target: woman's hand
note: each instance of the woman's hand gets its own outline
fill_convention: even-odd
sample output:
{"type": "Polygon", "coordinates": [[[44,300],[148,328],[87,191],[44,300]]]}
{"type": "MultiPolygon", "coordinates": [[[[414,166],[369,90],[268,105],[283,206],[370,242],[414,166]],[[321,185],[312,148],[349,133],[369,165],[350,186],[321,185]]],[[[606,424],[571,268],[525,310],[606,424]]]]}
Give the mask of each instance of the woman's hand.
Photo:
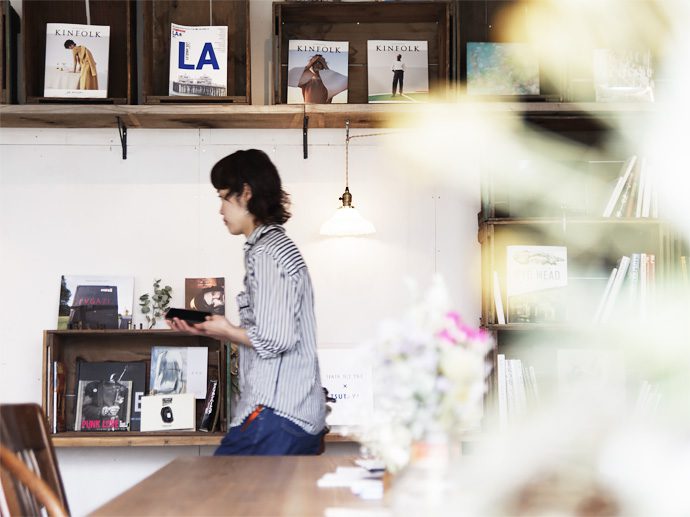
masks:
{"type": "Polygon", "coordinates": [[[183,332],[195,335],[204,335],[219,339],[231,340],[233,335],[233,330],[238,329],[228,321],[225,317],[218,315],[206,316],[206,321],[192,325],[178,318],[174,318],[171,320],[166,320],[166,322],[172,329],[183,332]]]}

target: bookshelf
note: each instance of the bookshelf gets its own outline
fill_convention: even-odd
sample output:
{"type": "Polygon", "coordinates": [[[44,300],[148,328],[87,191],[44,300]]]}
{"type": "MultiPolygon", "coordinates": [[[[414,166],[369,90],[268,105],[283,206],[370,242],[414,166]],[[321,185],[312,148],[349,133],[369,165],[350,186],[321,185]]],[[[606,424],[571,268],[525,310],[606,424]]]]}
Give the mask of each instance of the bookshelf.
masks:
{"type": "Polygon", "coordinates": [[[451,31],[451,5],[448,1],[362,2],[318,2],[282,1],[273,3],[274,28],[273,32],[274,48],[274,102],[279,105],[287,102],[288,45],[290,40],[349,41],[348,86],[348,103],[365,103],[367,99],[367,40],[381,39],[408,40],[426,40],[429,46],[428,61],[430,94],[439,95],[446,93],[450,77],[451,63],[450,53],[451,31]]]}
{"type": "MultiPolygon", "coordinates": [[[[51,434],[55,447],[112,446],[143,446],[166,445],[172,446],[195,445],[217,445],[227,429],[226,387],[228,382],[226,364],[226,346],[217,340],[202,336],[194,336],[167,330],[77,330],[55,331],[44,331],[42,403],[50,429],[54,430],[53,423],[57,417],[53,378],[55,361],[60,362],[64,368],[64,393],[57,393],[64,399],[64,426],[51,434]],[[209,433],[196,431],[142,432],[100,432],[74,431],[76,397],[78,382],[77,367],[78,361],[97,362],[103,361],[144,362],[146,366],[145,386],[148,393],[151,362],[151,347],[158,346],[184,347],[203,346],[208,348],[208,378],[215,377],[219,382],[219,417],[218,432],[209,433]]],[[[204,400],[196,399],[196,421],[198,427],[204,408],[204,400]]]]}
{"type": "MultiPolygon", "coordinates": [[[[497,346],[493,353],[494,367],[490,384],[490,399],[499,407],[498,362],[523,359],[522,367],[532,366],[538,383],[547,391],[562,390],[568,360],[572,365],[589,353],[600,354],[591,361],[599,361],[619,378],[623,364],[617,364],[610,346],[614,335],[606,324],[646,317],[654,305],[654,297],[664,296],[667,282],[678,275],[682,256],[687,250],[674,229],[663,217],[663,206],[655,214],[654,207],[645,215],[635,214],[636,192],[631,198],[617,197],[616,207],[631,208],[605,218],[604,212],[635,151],[610,138],[619,128],[591,120],[590,127],[569,125],[565,116],[563,126],[552,120],[549,131],[576,145],[573,153],[561,150],[556,158],[541,160],[537,153],[508,157],[487,157],[481,171],[481,209],[478,215],[478,240],[481,248],[482,270],[481,324],[494,336],[497,346]],[[547,246],[554,255],[562,248],[567,249],[567,285],[542,290],[529,303],[533,309],[526,318],[511,317],[510,302],[522,303],[515,278],[509,278],[509,246],[528,246],[534,253],[528,258],[551,263],[548,255],[539,258],[538,247],[547,246]],[[638,262],[636,275],[632,265],[623,277],[620,292],[606,295],[610,275],[614,268],[621,269],[622,257],[638,262]],[[506,323],[500,323],[496,300],[496,276],[506,323]],[[610,304],[609,319],[602,317],[602,309],[610,304]],[[647,257],[647,266],[640,265],[647,257]]],[[[536,276],[548,273],[548,268],[535,266],[532,271],[536,276]]],[[[534,118],[531,123],[543,129],[543,119],[534,118]]],[[[645,162],[639,159],[634,174],[639,174],[645,162]]]]}

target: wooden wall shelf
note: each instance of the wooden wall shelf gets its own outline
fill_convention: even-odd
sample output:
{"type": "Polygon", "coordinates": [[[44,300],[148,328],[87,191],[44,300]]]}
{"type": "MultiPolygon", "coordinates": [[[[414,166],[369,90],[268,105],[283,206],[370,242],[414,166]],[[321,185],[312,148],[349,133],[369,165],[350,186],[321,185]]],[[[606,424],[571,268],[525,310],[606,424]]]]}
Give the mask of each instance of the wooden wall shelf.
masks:
{"type": "MultiPolygon", "coordinates": [[[[154,446],[218,446],[225,433],[207,433],[191,432],[187,434],[180,432],[175,434],[169,433],[106,433],[68,432],[50,436],[54,447],[63,448],[88,447],[131,447],[154,446]]],[[[350,437],[331,433],[326,436],[326,443],[355,443],[354,439],[350,437]]]]}
{"type": "MultiPolygon", "coordinates": [[[[443,113],[454,106],[449,104],[394,105],[390,104],[292,105],[176,105],[172,104],[150,105],[114,105],[47,104],[43,105],[0,105],[0,128],[117,128],[118,116],[130,128],[180,129],[187,128],[302,129],[304,113],[309,116],[309,128],[343,128],[347,119],[353,128],[384,127],[408,127],[414,125],[422,114],[432,111],[443,113]]],[[[488,114],[519,116],[543,125],[566,126],[571,130],[586,129],[601,124],[600,120],[615,117],[635,116],[655,109],[655,104],[596,104],[549,103],[486,102],[475,104],[481,112],[488,114]]]]}

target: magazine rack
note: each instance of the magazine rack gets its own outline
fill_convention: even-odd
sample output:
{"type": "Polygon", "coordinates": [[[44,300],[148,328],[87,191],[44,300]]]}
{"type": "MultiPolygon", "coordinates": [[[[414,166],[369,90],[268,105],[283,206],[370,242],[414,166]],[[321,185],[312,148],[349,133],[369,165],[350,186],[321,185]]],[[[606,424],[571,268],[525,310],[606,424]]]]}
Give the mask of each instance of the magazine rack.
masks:
{"type": "Polygon", "coordinates": [[[19,24],[19,18],[17,14],[10,4],[8,0],[0,0],[0,10],[2,18],[0,25],[0,78],[1,82],[0,103],[4,104],[17,102],[16,96],[17,78],[16,47],[19,24]]]}
{"type": "Polygon", "coordinates": [[[367,103],[367,40],[379,39],[412,40],[428,40],[429,90],[431,94],[440,95],[445,94],[450,76],[450,2],[294,2],[288,1],[273,3],[274,23],[274,103],[281,104],[287,103],[288,40],[303,39],[349,41],[348,92],[348,104],[367,103]]]}
{"type": "Polygon", "coordinates": [[[46,42],[46,23],[59,23],[88,24],[84,0],[33,0],[22,4],[21,31],[24,71],[24,92],[27,103],[75,103],[128,104],[134,101],[136,93],[135,34],[134,25],[135,9],[134,2],[130,0],[104,0],[89,3],[92,25],[105,25],[110,26],[108,97],[92,99],[48,98],[44,97],[45,48],[46,42]]]}
{"type": "MultiPolygon", "coordinates": [[[[43,406],[51,431],[56,426],[58,432],[52,434],[53,444],[58,447],[97,446],[178,445],[217,445],[227,428],[227,407],[226,400],[227,374],[227,357],[225,345],[217,340],[202,336],[194,336],[167,330],[69,330],[65,331],[45,331],[43,351],[43,406]],[[74,431],[75,406],[78,382],[77,373],[77,359],[93,362],[102,361],[117,361],[126,362],[141,361],[146,363],[146,390],[148,394],[151,356],[152,346],[208,346],[208,377],[218,377],[219,405],[218,431],[213,433],[185,431],[138,432],[103,431],[99,432],[74,431]],[[64,391],[56,389],[61,383],[56,382],[55,362],[61,363],[64,369],[64,391]],[[64,419],[58,417],[56,406],[64,406],[64,419]]],[[[198,428],[204,408],[204,400],[196,399],[196,419],[198,428]]]]}
{"type": "Polygon", "coordinates": [[[250,103],[250,75],[249,0],[215,0],[211,1],[183,0],[172,2],[165,0],[150,0],[142,3],[144,19],[143,70],[142,95],[144,104],[175,103],[233,103],[246,104],[250,103]],[[170,23],[193,26],[223,25],[228,27],[227,96],[169,96],[170,23]]]}

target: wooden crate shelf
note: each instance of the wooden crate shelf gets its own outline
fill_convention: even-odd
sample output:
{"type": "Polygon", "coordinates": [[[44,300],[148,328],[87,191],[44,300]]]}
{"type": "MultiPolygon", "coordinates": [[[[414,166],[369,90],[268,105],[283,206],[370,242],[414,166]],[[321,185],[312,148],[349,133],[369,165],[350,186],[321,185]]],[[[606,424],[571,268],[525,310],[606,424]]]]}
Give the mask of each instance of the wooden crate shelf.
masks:
{"type": "MultiPolygon", "coordinates": [[[[220,341],[202,336],[195,336],[169,330],[53,330],[44,332],[43,359],[43,406],[50,429],[57,427],[58,432],[53,434],[57,446],[125,446],[148,445],[202,445],[218,443],[227,428],[227,415],[225,397],[227,383],[226,366],[226,348],[220,341]],[[208,377],[218,379],[219,406],[218,433],[175,431],[159,433],[139,432],[96,432],[74,431],[78,381],[77,367],[80,361],[89,362],[115,361],[124,362],[145,362],[145,391],[148,392],[152,346],[202,346],[208,348],[208,377]],[[65,402],[57,406],[64,406],[64,421],[60,424],[55,416],[56,410],[56,396],[53,383],[55,362],[60,362],[64,369],[64,392],[56,394],[65,402]]],[[[203,414],[205,400],[196,399],[196,421],[198,426],[203,414]]]]}
{"type": "Polygon", "coordinates": [[[406,40],[428,40],[429,84],[431,94],[445,94],[450,76],[450,3],[417,1],[403,2],[300,2],[289,1],[273,3],[274,23],[274,98],[276,104],[287,103],[287,82],[288,50],[289,40],[304,39],[349,42],[348,89],[348,102],[354,104],[367,103],[367,40],[385,39],[406,40]]]}
{"type": "Polygon", "coordinates": [[[211,1],[187,0],[178,0],[174,2],[167,0],[149,0],[142,2],[144,25],[142,98],[143,104],[186,103],[232,103],[247,104],[251,102],[250,69],[249,0],[215,0],[211,1]],[[228,26],[227,96],[217,97],[209,97],[169,96],[170,29],[172,23],[191,26],[228,26]]]}
{"type": "MultiPolygon", "coordinates": [[[[24,53],[24,92],[27,103],[75,102],[83,103],[86,99],[57,99],[44,97],[44,82],[46,39],[46,24],[58,21],[62,23],[87,24],[87,18],[84,0],[32,0],[23,3],[21,25],[22,46],[24,53]]],[[[135,3],[131,0],[102,0],[90,3],[91,25],[106,25],[110,27],[108,87],[108,99],[92,99],[93,103],[126,104],[134,102],[136,96],[135,3]]]]}

